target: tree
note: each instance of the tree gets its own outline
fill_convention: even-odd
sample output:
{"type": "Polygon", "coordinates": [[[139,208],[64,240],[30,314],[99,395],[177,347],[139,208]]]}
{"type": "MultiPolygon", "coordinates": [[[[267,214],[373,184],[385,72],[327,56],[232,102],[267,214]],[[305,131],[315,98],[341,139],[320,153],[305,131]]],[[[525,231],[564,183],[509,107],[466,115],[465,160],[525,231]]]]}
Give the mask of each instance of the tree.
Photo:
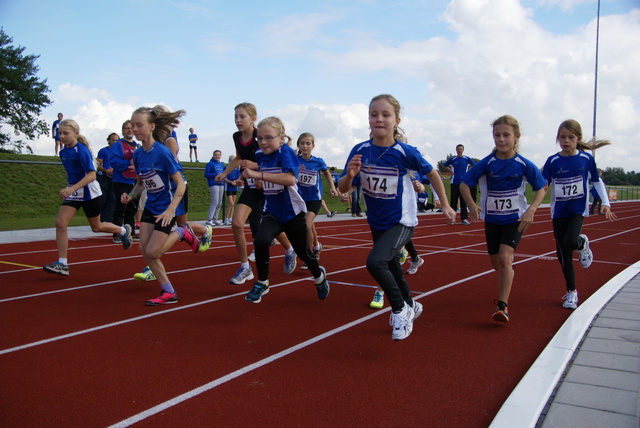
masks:
{"type": "Polygon", "coordinates": [[[39,117],[43,109],[52,103],[47,94],[51,91],[44,80],[39,80],[36,75],[39,69],[35,64],[40,55],[24,55],[25,48],[12,46],[13,39],[4,33],[4,29],[0,27],[0,150],[20,153],[24,150],[33,153],[29,144],[21,140],[11,141],[10,135],[2,132],[2,124],[10,125],[13,129],[13,133],[17,136],[24,135],[28,139],[32,140],[41,135],[48,135],[49,131],[47,123],[39,117]]]}

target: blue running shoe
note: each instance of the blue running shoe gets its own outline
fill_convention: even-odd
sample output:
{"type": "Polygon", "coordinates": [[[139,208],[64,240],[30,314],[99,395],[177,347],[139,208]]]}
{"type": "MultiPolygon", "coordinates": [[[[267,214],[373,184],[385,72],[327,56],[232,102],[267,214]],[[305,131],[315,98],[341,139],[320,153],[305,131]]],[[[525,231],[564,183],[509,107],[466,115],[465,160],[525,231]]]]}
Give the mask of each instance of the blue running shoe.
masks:
{"type": "Polygon", "coordinates": [[[330,290],[328,282],[326,276],[326,271],[324,267],[319,267],[322,271],[323,275],[323,279],[319,283],[315,283],[318,298],[323,301],[328,295],[330,290]]]}
{"type": "Polygon", "coordinates": [[[124,250],[128,250],[131,246],[133,241],[132,233],[132,229],[130,225],[126,224],[122,227],[124,227],[126,231],[125,235],[121,235],[121,243],[124,249],[124,250]]]}
{"type": "Polygon", "coordinates": [[[294,252],[288,256],[285,252],[284,261],[284,269],[283,269],[285,274],[290,274],[295,270],[297,263],[296,258],[296,253],[294,252]]]}
{"type": "Polygon", "coordinates": [[[267,294],[269,291],[269,284],[268,280],[264,282],[259,281],[255,283],[253,287],[246,296],[245,299],[250,302],[255,303],[259,303],[261,300],[263,295],[267,294]]]}
{"type": "Polygon", "coordinates": [[[244,283],[244,282],[248,280],[252,280],[254,278],[254,274],[250,268],[246,268],[240,267],[236,272],[236,274],[231,278],[230,283],[233,284],[239,285],[244,283]]]}
{"type": "Polygon", "coordinates": [[[69,269],[68,265],[56,261],[48,265],[43,266],[43,269],[45,272],[59,275],[64,276],[69,276],[69,269]]]}

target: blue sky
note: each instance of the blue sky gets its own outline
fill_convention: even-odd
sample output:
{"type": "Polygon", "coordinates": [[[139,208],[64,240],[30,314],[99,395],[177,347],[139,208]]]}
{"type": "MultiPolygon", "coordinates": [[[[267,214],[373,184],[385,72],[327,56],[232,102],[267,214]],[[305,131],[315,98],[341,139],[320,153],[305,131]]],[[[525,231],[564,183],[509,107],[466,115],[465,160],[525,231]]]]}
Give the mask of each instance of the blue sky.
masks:
{"type": "MultiPolygon", "coordinates": [[[[301,132],[311,132],[317,137],[314,155],[324,158],[328,165],[343,166],[350,147],[368,137],[367,106],[373,95],[391,92],[403,106],[401,125],[410,139],[433,164],[451,154],[458,143],[466,144],[466,154],[479,158],[489,153],[493,145],[489,123],[503,113],[515,116],[522,126],[521,153],[540,166],[558,148],[554,141],[559,122],[570,117],[580,121],[586,138],[592,134],[593,112],[596,0],[518,0],[308,1],[253,1],[237,2],[206,0],[178,1],[148,0],[77,1],[5,0],[0,3],[0,24],[16,45],[25,46],[27,53],[38,54],[39,76],[47,79],[53,103],[42,115],[50,124],[59,111],[77,120],[97,153],[111,131],[119,132],[121,123],[139,106],[161,104],[188,112],[178,130],[182,162],[188,161],[187,134],[191,126],[199,136],[200,161],[209,160],[214,149],[222,149],[224,159],[232,153],[233,107],[244,100],[256,104],[260,118],[272,115],[280,116],[294,141],[301,132]]],[[[637,144],[640,133],[640,5],[637,0],[601,0],[597,136],[611,140],[613,145],[597,151],[598,166],[640,171],[637,144]]],[[[31,144],[37,154],[53,154],[52,139],[43,137],[31,144]]]]}

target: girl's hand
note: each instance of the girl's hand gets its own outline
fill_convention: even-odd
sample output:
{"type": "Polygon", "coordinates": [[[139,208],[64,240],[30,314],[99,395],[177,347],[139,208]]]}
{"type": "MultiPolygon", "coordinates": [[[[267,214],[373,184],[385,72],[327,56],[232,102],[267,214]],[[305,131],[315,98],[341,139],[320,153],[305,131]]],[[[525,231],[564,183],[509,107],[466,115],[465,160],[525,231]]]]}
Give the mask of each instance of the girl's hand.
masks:
{"type": "Polygon", "coordinates": [[[241,167],[245,169],[258,170],[259,168],[257,163],[249,160],[242,160],[240,163],[241,167]]]}
{"type": "Polygon", "coordinates": [[[519,219],[520,223],[518,230],[519,232],[523,232],[533,223],[534,217],[533,213],[531,212],[527,209],[519,219]]]}
{"type": "Polygon", "coordinates": [[[121,202],[122,203],[126,205],[127,204],[131,201],[131,196],[127,193],[123,193],[120,200],[121,202]]]}
{"type": "Polygon", "coordinates": [[[416,193],[420,193],[424,192],[425,188],[423,184],[421,182],[417,180],[414,180],[412,181],[413,187],[416,193]]]}
{"type": "Polygon", "coordinates": [[[70,190],[72,189],[68,187],[66,188],[64,188],[59,191],[59,197],[64,200],[65,199],[73,194],[74,191],[70,190]]]}
{"type": "Polygon", "coordinates": [[[346,176],[351,179],[356,176],[359,172],[361,168],[361,155],[356,155],[352,157],[347,166],[347,169],[346,176]]]}
{"type": "MultiPolygon", "coordinates": [[[[476,222],[479,220],[480,216],[481,208],[477,206],[479,205],[473,204],[473,206],[467,206],[471,220],[471,222],[476,222]]],[[[441,201],[436,201],[439,202],[441,201]]]]}
{"type": "Polygon", "coordinates": [[[443,213],[449,223],[453,221],[456,217],[456,211],[455,211],[449,206],[447,206],[442,209],[442,211],[443,213]]]}
{"type": "Polygon", "coordinates": [[[156,220],[156,223],[160,222],[163,227],[164,227],[168,226],[171,222],[174,216],[174,212],[167,209],[162,214],[158,215],[155,216],[156,220]]]}
{"type": "Polygon", "coordinates": [[[435,208],[436,208],[440,209],[442,205],[440,201],[441,200],[435,200],[434,203],[435,208]]]}
{"type": "Polygon", "coordinates": [[[605,206],[602,207],[604,212],[605,218],[610,221],[614,221],[618,217],[611,211],[610,207],[605,205],[605,206]]]}

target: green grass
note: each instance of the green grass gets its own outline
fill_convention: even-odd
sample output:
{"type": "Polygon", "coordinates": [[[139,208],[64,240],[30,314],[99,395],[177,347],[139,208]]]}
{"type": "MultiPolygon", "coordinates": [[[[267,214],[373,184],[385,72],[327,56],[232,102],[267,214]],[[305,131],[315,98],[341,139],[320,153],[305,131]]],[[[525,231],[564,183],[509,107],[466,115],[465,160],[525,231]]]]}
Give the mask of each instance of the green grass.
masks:
{"type": "MultiPolygon", "coordinates": [[[[66,174],[57,156],[20,155],[0,153],[0,160],[7,160],[35,162],[55,162],[55,165],[0,162],[0,189],[2,189],[0,209],[0,230],[28,229],[54,227],[56,213],[61,201],[57,195],[59,190],[66,186],[66,174]]],[[[205,163],[184,163],[184,174],[189,184],[189,220],[205,220],[210,201],[209,190],[203,174],[205,163]]],[[[324,182],[324,198],[330,210],[337,210],[343,214],[347,206],[329,195],[329,186],[324,182]]],[[[72,226],[89,224],[82,213],[75,216],[71,223],[72,226]]],[[[445,190],[449,193],[449,179],[444,179],[445,190]]],[[[532,201],[532,193],[529,187],[527,193],[528,200],[532,201]]],[[[546,194],[543,203],[548,203],[550,195],[546,194]]]]}

